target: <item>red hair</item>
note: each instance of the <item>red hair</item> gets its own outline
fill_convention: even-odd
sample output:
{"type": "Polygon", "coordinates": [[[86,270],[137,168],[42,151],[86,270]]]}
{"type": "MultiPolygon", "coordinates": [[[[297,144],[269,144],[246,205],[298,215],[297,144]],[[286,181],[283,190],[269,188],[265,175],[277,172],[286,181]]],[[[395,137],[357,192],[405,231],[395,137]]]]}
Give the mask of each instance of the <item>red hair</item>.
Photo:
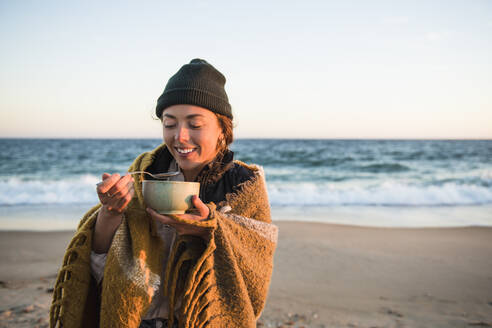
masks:
{"type": "Polygon", "coordinates": [[[232,119],[224,115],[217,113],[215,113],[216,116],[219,124],[222,130],[223,137],[223,141],[219,143],[218,144],[217,146],[219,150],[219,152],[224,151],[228,148],[228,147],[233,141],[233,126],[232,119]]]}

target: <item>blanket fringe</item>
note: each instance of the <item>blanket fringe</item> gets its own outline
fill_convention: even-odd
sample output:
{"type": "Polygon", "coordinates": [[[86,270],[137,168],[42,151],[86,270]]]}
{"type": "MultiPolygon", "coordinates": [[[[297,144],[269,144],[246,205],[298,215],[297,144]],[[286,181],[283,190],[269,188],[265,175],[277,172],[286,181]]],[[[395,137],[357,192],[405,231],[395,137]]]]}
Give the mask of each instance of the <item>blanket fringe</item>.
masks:
{"type": "MultiPolygon", "coordinates": [[[[97,216],[100,205],[96,205],[82,218],[77,232],[67,247],[60,270],[59,270],[55,284],[52,303],[50,309],[50,328],[63,327],[64,320],[66,297],[65,289],[70,284],[73,270],[80,270],[80,261],[85,261],[83,254],[81,254],[80,249],[85,245],[92,242],[92,236],[90,233],[91,226],[94,222],[97,216]]],[[[77,319],[81,322],[83,318],[73,318],[77,320],[77,319]]]]}

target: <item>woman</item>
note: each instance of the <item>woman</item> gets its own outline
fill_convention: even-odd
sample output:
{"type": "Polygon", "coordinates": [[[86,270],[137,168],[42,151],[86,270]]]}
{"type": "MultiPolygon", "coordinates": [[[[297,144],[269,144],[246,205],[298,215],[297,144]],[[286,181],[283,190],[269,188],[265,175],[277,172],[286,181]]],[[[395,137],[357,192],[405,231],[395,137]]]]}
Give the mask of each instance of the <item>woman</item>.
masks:
{"type": "Polygon", "coordinates": [[[200,194],[193,198],[194,211],[181,215],[161,215],[144,205],[141,189],[141,176],[134,179],[131,175],[104,174],[97,188],[100,203],[87,212],[80,222],[76,233],[68,247],[56,282],[50,314],[50,327],[255,327],[265,303],[273,265],[273,256],[277,240],[277,227],[272,225],[263,170],[260,166],[246,164],[233,159],[233,152],[227,148],[233,139],[231,107],[224,89],[225,77],[208,62],[195,58],[171,77],[157,103],[156,114],[162,121],[164,143],[152,151],[140,155],[130,167],[128,171],[147,171],[153,173],[180,171],[173,179],[200,182],[200,194]]]}

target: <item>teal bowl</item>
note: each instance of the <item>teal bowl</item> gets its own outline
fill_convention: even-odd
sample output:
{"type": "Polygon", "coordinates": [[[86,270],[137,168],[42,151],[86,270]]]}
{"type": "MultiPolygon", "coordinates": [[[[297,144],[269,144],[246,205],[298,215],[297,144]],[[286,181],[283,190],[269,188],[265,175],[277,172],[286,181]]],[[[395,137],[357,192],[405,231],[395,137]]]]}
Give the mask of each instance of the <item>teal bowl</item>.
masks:
{"type": "Polygon", "coordinates": [[[189,209],[193,208],[192,199],[192,195],[199,195],[200,183],[196,182],[172,181],[150,180],[144,180],[142,183],[142,190],[144,201],[146,205],[161,214],[182,214],[189,209]]]}

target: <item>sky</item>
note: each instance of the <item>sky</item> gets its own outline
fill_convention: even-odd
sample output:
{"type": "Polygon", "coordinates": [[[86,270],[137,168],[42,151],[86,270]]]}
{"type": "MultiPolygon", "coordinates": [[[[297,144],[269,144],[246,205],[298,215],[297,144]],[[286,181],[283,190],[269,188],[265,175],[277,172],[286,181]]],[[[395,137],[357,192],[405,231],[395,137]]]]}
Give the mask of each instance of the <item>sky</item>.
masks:
{"type": "Polygon", "coordinates": [[[492,1],[425,1],[212,1],[0,1],[0,137],[85,138],[162,138],[161,124],[154,114],[156,101],[170,77],[193,58],[204,58],[227,77],[226,88],[234,115],[236,138],[432,138],[459,139],[492,138],[492,1]]]}

